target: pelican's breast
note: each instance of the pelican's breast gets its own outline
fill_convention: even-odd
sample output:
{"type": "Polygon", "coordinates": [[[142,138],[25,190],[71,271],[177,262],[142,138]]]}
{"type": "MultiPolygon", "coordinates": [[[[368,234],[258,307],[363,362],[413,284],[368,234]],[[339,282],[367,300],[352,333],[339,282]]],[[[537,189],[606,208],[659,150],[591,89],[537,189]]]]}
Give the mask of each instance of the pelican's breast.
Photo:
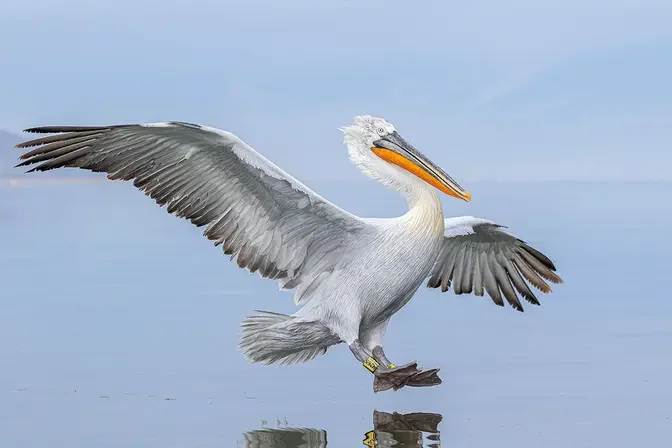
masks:
{"type": "Polygon", "coordinates": [[[381,229],[380,237],[372,244],[368,253],[367,272],[360,285],[361,303],[365,321],[376,321],[391,316],[408,302],[431,270],[439,253],[443,239],[443,213],[438,199],[435,203],[428,202],[412,208],[408,213],[399,218],[387,222],[381,229]]]}

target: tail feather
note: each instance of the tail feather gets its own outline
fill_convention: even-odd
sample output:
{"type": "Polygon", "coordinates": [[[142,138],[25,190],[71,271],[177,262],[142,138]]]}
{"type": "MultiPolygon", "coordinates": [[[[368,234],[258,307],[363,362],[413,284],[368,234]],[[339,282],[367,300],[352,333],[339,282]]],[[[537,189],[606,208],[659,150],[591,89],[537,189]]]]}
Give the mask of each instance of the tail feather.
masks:
{"type": "Polygon", "coordinates": [[[256,310],[260,314],[246,318],[242,323],[242,335],[239,346],[248,360],[265,364],[291,364],[309,361],[325,353],[329,347],[342,342],[331,330],[321,323],[316,321],[306,321],[293,316],[272,312],[256,310]]]}

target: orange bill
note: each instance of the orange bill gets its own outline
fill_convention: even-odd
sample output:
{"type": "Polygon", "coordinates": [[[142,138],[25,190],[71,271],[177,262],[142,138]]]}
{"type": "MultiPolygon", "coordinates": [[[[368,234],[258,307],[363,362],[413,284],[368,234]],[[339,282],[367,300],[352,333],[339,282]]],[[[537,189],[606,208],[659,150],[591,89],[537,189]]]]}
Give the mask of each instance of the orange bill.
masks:
{"type": "Polygon", "coordinates": [[[471,200],[471,195],[460,187],[446,175],[442,175],[438,170],[431,170],[425,167],[423,163],[419,163],[412,159],[416,157],[408,157],[396,151],[385,148],[377,147],[372,147],[372,151],[379,157],[384,160],[400,167],[411,173],[441,191],[453,197],[464,200],[468,202],[471,200]]]}

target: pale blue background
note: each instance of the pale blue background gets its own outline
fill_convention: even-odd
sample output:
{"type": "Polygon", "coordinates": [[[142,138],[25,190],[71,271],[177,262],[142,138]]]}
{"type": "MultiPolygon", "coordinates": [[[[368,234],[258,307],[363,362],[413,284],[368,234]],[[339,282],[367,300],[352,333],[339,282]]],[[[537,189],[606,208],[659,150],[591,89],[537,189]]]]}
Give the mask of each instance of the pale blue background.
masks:
{"type": "MultiPolygon", "coordinates": [[[[235,446],[245,432],[286,418],[289,425],[326,429],[331,446],[360,446],[364,433],[372,428],[372,410],[442,413],[441,438],[445,445],[467,447],[666,446],[672,443],[672,303],[669,297],[671,204],[672,5],[668,1],[426,2],[371,1],[127,2],[94,5],[84,1],[41,1],[4,3],[0,19],[0,127],[11,133],[0,139],[0,263],[0,445],[15,447],[73,446],[235,446]],[[470,204],[445,198],[446,214],[494,218],[553,258],[566,282],[523,314],[494,306],[488,299],[424,289],[392,322],[387,343],[392,357],[402,363],[415,358],[424,367],[442,366],[442,386],[372,395],[370,378],[343,346],[306,365],[268,368],[247,364],[236,349],[240,321],[256,308],[292,313],[291,295],[277,291],[277,285],[239,270],[188,223],[169,216],[129,185],[116,183],[50,184],[13,183],[24,171],[10,168],[20,151],[8,149],[24,127],[49,124],[92,124],[177,119],[214,125],[235,132],[268,157],[337,204],[363,216],[393,216],[404,212],[403,200],[362,176],[348,161],[337,128],[363,112],[387,116],[408,139],[447,170],[474,195],[470,204]]],[[[49,172],[31,177],[49,180],[49,172]]]]}
{"type": "Polygon", "coordinates": [[[338,126],[350,123],[354,115],[369,113],[388,117],[406,137],[461,181],[481,179],[670,180],[672,132],[672,3],[668,0],[513,0],[509,1],[381,0],[240,0],[119,0],[104,3],[81,0],[12,0],[3,2],[0,25],[0,127],[14,132],[40,124],[80,123],[84,124],[172,120],[199,122],[230,129],[301,179],[359,179],[362,175],[344,158],[338,126]]]}

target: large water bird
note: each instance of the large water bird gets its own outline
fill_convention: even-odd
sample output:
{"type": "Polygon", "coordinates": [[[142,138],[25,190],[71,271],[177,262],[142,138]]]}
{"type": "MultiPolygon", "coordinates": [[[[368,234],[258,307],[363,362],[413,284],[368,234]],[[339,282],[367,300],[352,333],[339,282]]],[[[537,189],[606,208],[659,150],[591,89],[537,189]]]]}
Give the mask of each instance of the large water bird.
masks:
{"type": "Polygon", "coordinates": [[[288,364],[309,361],[340,342],[348,345],[355,358],[374,374],[374,391],[439,384],[438,369],[420,370],[415,362],[397,367],[387,358],[383,349],[383,339],[391,317],[408,303],[427,278],[429,287],[482,296],[487,292],[496,305],[504,306],[504,300],[522,312],[521,297],[533,304],[540,304],[527,282],[545,293],[551,291],[547,281],[561,283],[551,259],[491,221],[468,216],[444,219],[438,191],[467,202],[472,197],[455,180],[403,138],[392,124],[381,118],[361,116],[343,130],[345,144],[353,163],[369,176],[405,197],[409,212],[397,218],[360,218],[334,205],[270,162],[232,133],[205,126],[181,122],[102,126],[53,126],[30,128],[26,132],[55,134],[16,145],[21,148],[37,147],[21,156],[23,166],[38,164],[29,171],[71,167],[107,173],[109,179],[128,180],[175,216],[186,218],[197,226],[206,226],[203,234],[235,259],[239,267],[280,282],[281,289],[294,290],[294,303],[302,306],[293,316],[261,311],[243,321],[240,349],[251,362],[288,364]]]}

